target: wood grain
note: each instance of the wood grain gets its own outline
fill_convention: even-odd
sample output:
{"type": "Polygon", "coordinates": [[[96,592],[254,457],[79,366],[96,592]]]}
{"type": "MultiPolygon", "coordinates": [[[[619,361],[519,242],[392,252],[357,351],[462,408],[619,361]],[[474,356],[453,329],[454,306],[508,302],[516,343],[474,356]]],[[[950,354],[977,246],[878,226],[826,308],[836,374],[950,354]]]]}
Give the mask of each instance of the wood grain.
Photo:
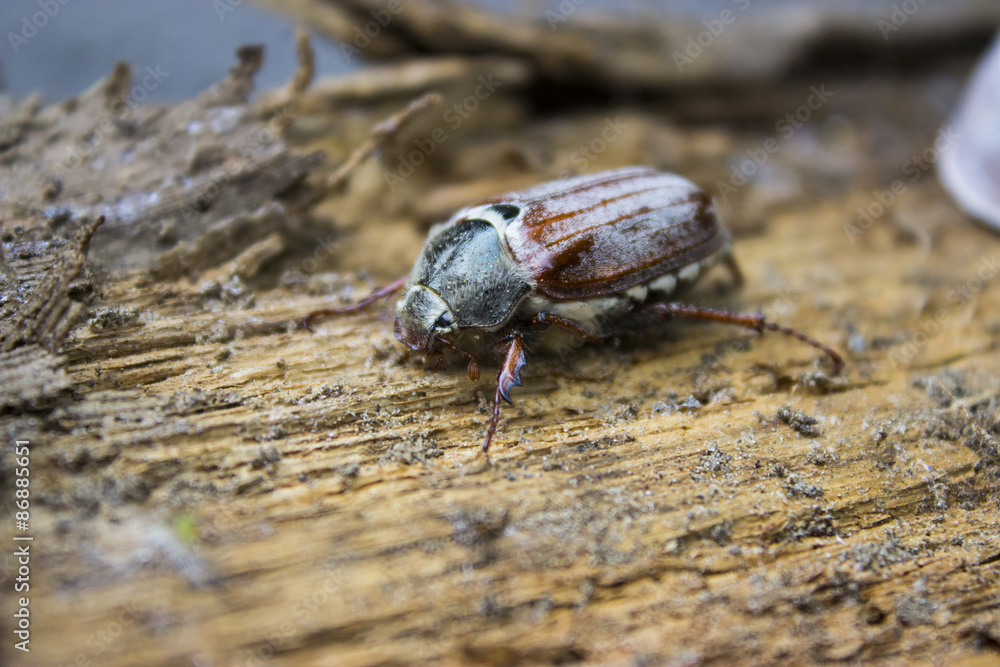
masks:
{"type": "MultiPolygon", "coordinates": [[[[269,223],[216,259],[200,254],[196,268],[160,279],[141,273],[111,273],[101,283],[99,307],[62,345],[59,391],[43,392],[49,403],[3,415],[7,437],[32,441],[33,654],[11,657],[17,664],[537,664],[814,663],[823,662],[996,664],[1000,639],[998,516],[998,238],[960,215],[929,173],[906,185],[905,193],[852,242],[845,230],[895,180],[906,157],[926,146],[940,120],[880,103],[898,96],[887,82],[833,81],[838,97],[772,157],[771,168],[793,186],[762,179],[723,199],[716,184],[729,178],[727,158],[761,146],[773,133],[773,122],[750,128],[673,125],[654,109],[624,108],[535,121],[506,133],[463,134],[389,196],[382,176],[396,161],[360,165],[347,190],[312,212],[333,222],[311,243],[269,223]],[[581,349],[567,361],[531,354],[485,466],[478,449],[489,419],[491,365],[473,385],[458,358],[434,371],[434,360],[406,359],[392,337],[391,304],[302,331],[294,325],[307,311],[363,296],[371,286],[343,267],[368,265],[376,278],[394,278],[419,248],[422,194],[510,189],[551,177],[616,114],[628,130],[589,166],[592,171],[635,162],[678,170],[710,190],[733,231],[747,285],[734,293],[723,271],[709,276],[690,298],[696,304],[764,312],[845,352],[847,370],[829,378],[815,350],[779,336],[754,337],[722,326],[677,322],[653,337],[581,349]],[[327,234],[334,234],[333,251],[304,270],[327,234]],[[885,134],[882,107],[899,114],[898,133],[885,134]],[[515,160],[537,150],[549,161],[515,160]]],[[[363,143],[346,132],[295,146],[298,155],[336,143],[363,143]]],[[[917,77],[899,85],[914,95],[934,82],[917,77]]],[[[7,554],[1,561],[6,588],[16,570],[7,554]]],[[[4,480],[14,464],[4,451],[4,480]]]]}

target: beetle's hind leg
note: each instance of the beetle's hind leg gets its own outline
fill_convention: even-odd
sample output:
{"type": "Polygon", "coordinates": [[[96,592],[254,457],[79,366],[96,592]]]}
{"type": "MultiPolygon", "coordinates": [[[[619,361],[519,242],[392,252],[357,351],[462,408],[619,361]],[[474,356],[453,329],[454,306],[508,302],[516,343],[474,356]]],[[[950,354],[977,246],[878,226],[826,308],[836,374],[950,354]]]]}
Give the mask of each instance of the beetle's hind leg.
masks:
{"type": "Polygon", "coordinates": [[[405,286],[408,276],[404,276],[372,292],[369,296],[354,304],[334,309],[321,309],[310,312],[302,319],[302,328],[310,329],[315,320],[324,317],[335,316],[357,312],[373,304],[383,298],[390,296],[405,286]]]}
{"type": "Polygon", "coordinates": [[[722,261],[729,272],[733,282],[733,287],[736,288],[742,287],[744,283],[744,276],[732,252],[726,252],[722,259],[722,261]]]}
{"type": "Polygon", "coordinates": [[[815,339],[801,332],[776,323],[767,321],[763,314],[752,315],[736,313],[675,303],[656,303],[643,310],[664,319],[669,318],[682,318],[713,321],[737,325],[752,329],[760,333],[764,331],[772,331],[793,337],[804,342],[821,351],[829,357],[833,366],[833,374],[837,375],[842,370],[844,363],[842,358],[835,350],[815,339]]]}

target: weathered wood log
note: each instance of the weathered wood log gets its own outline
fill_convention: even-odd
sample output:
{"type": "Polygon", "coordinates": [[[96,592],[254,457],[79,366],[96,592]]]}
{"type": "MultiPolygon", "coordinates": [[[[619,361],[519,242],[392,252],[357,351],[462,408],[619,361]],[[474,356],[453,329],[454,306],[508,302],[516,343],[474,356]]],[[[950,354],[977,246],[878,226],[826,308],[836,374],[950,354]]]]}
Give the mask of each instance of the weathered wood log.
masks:
{"type": "MultiPolygon", "coordinates": [[[[31,656],[3,646],[4,660],[22,664],[543,664],[897,662],[995,660],[1000,637],[997,533],[1000,468],[997,238],[962,216],[925,169],[911,181],[906,161],[932,144],[940,118],[912,108],[940,79],[917,72],[904,79],[828,82],[834,95],[788,136],[775,132],[776,119],[756,126],[674,125],[657,108],[607,107],[583,114],[451,127],[427,110],[408,132],[446,131],[447,140],[390,191],[387,182],[414,136],[370,137],[379,116],[362,104],[364,123],[342,110],[326,123],[331,134],[252,160],[253,192],[231,181],[199,218],[157,242],[147,234],[177,207],[141,206],[134,223],[111,217],[90,248],[98,299],[87,320],[42,359],[26,340],[0,360],[0,378],[17,378],[17,363],[41,380],[0,395],[6,438],[31,441],[31,656]],[[583,348],[566,361],[533,354],[485,466],[478,447],[489,418],[490,370],[474,385],[458,360],[435,371],[434,360],[406,359],[392,335],[391,306],[323,323],[312,333],[296,327],[304,312],[364,295],[372,281],[405,273],[430,222],[469,199],[582,169],[593,171],[633,162],[689,174],[717,198],[748,281],[739,293],[712,276],[689,297],[700,304],[763,312],[843,350],[849,365],[843,377],[829,377],[812,348],[717,326],[677,323],[648,338],[583,348]],[[332,179],[347,186],[290,219],[283,212],[332,179]],[[334,165],[361,147],[346,181],[312,155],[326,148],[334,165]],[[740,183],[735,175],[773,139],[778,147],[740,183]],[[366,140],[399,145],[363,163],[366,140]]],[[[43,205],[90,214],[83,183],[106,203],[120,201],[182,170],[193,144],[167,141],[157,169],[71,175],[52,191],[24,188],[21,203],[3,200],[5,258],[59,232],[43,205]]],[[[49,109],[32,110],[4,154],[2,182],[37,153],[62,155],[61,127],[92,127],[104,106],[94,103],[89,119],[49,109]]],[[[206,111],[182,106],[136,110],[139,134],[109,139],[106,157],[141,148],[161,118],[201,118],[206,111]]],[[[237,100],[232,138],[260,130],[257,114],[237,100]]],[[[11,498],[14,457],[4,448],[0,493],[11,498]]],[[[8,549],[0,558],[3,586],[12,586],[18,566],[8,549]]],[[[517,103],[514,91],[492,97],[498,105],[517,103]]],[[[292,120],[306,125],[324,112],[315,109],[292,120]]],[[[788,99],[813,93],[792,81],[788,99]]],[[[229,139],[214,137],[208,143],[230,151],[229,139]]],[[[0,599],[6,620],[16,600],[0,599]]],[[[3,310],[5,332],[17,310],[3,310]]]]}

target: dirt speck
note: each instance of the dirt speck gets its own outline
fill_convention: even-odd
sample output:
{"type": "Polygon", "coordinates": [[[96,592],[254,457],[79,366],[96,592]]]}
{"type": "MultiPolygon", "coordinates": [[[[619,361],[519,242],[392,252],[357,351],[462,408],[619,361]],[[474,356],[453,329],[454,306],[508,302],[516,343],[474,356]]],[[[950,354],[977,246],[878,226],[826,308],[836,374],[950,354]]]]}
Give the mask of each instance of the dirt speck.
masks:
{"type": "Polygon", "coordinates": [[[839,455],[828,449],[818,447],[814,447],[806,454],[806,461],[817,466],[822,466],[831,465],[837,463],[840,459],[839,455]]]}
{"type": "Polygon", "coordinates": [[[689,412],[697,410],[703,407],[703,403],[691,394],[682,400],[676,400],[660,401],[654,404],[653,409],[653,413],[659,415],[668,415],[677,412],[689,412]]]}
{"type": "Polygon", "coordinates": [[[915,595],[905,595],[898,598],[895,604],[896,615],[900,623],[905,626],[911,626],[924,625],[933,623],[934,617],[938,610],[938,605],[922,594],[915,595]]]}
{"type": "Polygon", "coordinates": [[[444,452],[438,447],[436,439],[423,435],[407,437],[390,445],[381,455],[378,461],[380,465],[388,465],[396,463],[411,465],[418,463],[425,464],[430,460],[442,456],[444,452]]]}
{"type": "Polygon", "coordinates": [[[814,507],[808,514],[788,523],[778,536],[786,541],[796,541],[811,537],[836,537],[839,533],[836,520],[831,511],[820,507],[814,507]]]}
{"type": "Polygon", "coordinates": [[[456,543],[468,547],[474,547],[483,546],[494,541],[501,536],[508,522],[509,515],[506,508],[494,509],[482,507],[473,509],[463,508],[449,515],[448,518],[454,529],[452,536],[456,543]]]}
{"type": "Polygon", "coordinates": [[[596,440],[588,440],[575,446],[576,451],[581,453],[586,451],[597,450],[605,450],[629,442],[633,442],[637,439],[629,434],[618,434],[611,436],[605,436],[596,440]]]}
{"type": "Polygon", "coordinates": [[[808,437],[814,437],[820,435],[821,431],[817,426],[818,420],[797,409],[793,409],[789,406],[784,406],[775,413],[774,419],[788,425],[795,431],[801,435],[808,437]]]}
{"type": "Polygon", "coordinates": [[[802,481],[798,475],[793,473],[787,477],[784,489],[788,498],[809,498],[814,499],[822,497],[824,493],[823,489],[816,485],[810,484],[802,481]]]}
{"type": "Polygon", "coordinates": [[[117,330],[129,327],[142,325],[138,312],[135,308],[114,306],[116,307],[97,307],[92,313],[88,323],[91,332],[98,333],[117,330]]]}
{"type": "Polygon", "coordinates": [[[712,443],[709,447],[707,451],[702,454],[699,463],[694,469],[693,474],[725,474],[729,473],[732,456],[719,448],[717,443],[712,443]]]}
{"type": "Polygon", "coordinates": [[[916,557],[920,551],[914,548],[904,547],[893,530],[887,530],[883,539],[879,541],[865,542],[855,545],[841,555],[841,562],[852,562],[857,570],[878,571],[899,563],[906,562],[916,557]]]}

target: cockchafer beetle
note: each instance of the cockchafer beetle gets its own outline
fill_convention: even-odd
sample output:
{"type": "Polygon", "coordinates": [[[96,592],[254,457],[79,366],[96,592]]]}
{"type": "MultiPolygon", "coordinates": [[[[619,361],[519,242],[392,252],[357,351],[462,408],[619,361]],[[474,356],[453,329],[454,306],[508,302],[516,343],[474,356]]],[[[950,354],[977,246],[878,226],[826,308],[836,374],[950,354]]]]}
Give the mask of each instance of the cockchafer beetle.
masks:
{"type": "Polygon", "coordinates": [[[671,302],[716,263],[725,263],[738,286],[743,279],[731,252],[731,236],[715,213],[711,199],[694,184],[680,176],[644,167],[631,167],[544,183],[526,190],[496,196],[458,211],[450,220],[433,228],[410,274],[391,283],[351,307],[313,311],[302,322],[307,329],[318,317],[355,312],[403,289],[403,298],[396,304],[395,337],[414,351],[428,353],[452,349],[468,358],[468,376],[474,381],[479,379],[481,355],[504,356],[497,378],[492,417],[482,448],[487,451],[498,426],[502,399],[511,404],[510,389],[521,385],[520,372],[525,364],[525,350],[539,347],[559,349],[636,333],[659,321],[675,318],[710,320],[793,336],[824,352],[831,359],[835,375],[844,364],[837,351],[802,333],[766,320],[763,315],[739,314],[671,302]]]}

